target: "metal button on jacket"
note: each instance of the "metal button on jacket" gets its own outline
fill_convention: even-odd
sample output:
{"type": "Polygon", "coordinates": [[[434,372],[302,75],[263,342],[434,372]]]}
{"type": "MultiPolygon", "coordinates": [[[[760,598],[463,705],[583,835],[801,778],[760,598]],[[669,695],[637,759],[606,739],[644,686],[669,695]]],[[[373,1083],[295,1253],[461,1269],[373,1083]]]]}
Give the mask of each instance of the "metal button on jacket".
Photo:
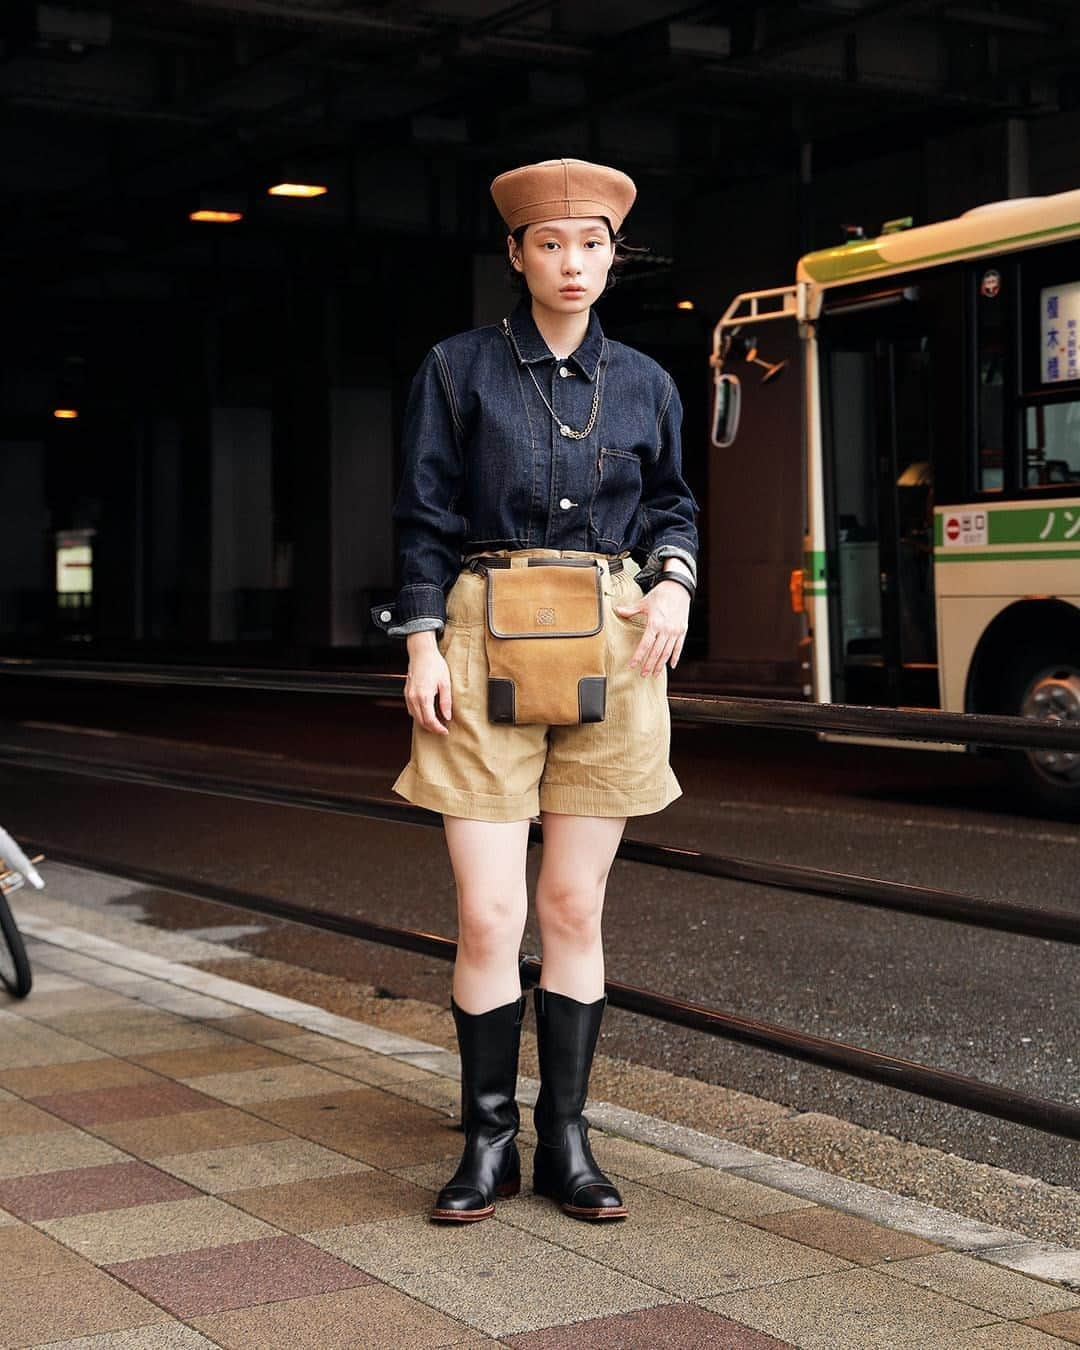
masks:
{"type": "Polygon", "coordinates": [[[574,504],[568,497],[563,497],[559,503],[560,507],[565,510],[570,508],[574,504]]]}
{"type": "Polygon", "coordinates": [[[559,374],[562,378],[568,376],[570,372],[568,370],[565,366],[559,367],[559,374]]]}

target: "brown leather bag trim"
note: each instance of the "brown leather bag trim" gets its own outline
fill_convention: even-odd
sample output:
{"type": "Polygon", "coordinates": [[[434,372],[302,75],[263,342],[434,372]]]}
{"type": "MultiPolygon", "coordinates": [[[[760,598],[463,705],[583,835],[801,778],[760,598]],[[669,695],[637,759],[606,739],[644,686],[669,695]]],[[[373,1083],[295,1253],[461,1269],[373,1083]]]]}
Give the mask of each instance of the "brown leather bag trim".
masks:
{"type": "Polygon", "coordinates": [[[578,693],[579,719],[581,723],[590,723],[603,722],[605,715],[606,693],[606,676],[584,676],[579,679],[578,693]]]}
{"type": "Polygon", "coordinates": [[[494,637],[521,639],[542,638],[540,639],[583,637],[595,636],[603,628],[604,616],[602,600],[601,571],[594,560],[560,559],[529,559],[530,565],[590,566],[594,569],[597,621],[595,628],[578,630],[556,630],[541,632],[516,632],[499,630],[495,625],[493,617],[495,578],[499,574],[490,570],[487,577],[486,600],[486,614],[488,630],[494,637]]]}
{"type": "Polygon", "coordinates": [[[515,703],[515,685],[512,680],[500,677],[488,677],[488,720],[495,723],[514,723],[516,718],[515,703]]]}

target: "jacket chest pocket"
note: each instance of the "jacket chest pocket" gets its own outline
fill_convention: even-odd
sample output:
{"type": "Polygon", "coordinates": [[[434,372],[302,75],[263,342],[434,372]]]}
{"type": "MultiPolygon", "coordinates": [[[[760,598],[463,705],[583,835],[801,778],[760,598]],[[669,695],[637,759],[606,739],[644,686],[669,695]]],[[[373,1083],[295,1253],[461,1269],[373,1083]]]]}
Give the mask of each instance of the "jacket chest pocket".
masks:
{"type": "Polygon", "coordinates": [[[597,538],[619,545],[627,522],[633,518],[641,499],[642,477],[640,457],[635,451],[601,445],[597,455],[594,491],[590,500],[589,523],[597,538]]]}

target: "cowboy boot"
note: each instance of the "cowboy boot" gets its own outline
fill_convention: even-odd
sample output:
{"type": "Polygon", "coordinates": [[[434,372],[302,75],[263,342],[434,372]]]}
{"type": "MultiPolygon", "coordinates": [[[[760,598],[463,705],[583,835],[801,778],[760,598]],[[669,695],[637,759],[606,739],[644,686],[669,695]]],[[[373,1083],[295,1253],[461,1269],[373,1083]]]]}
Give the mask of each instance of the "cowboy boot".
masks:
{"type": "Polygon", "coordinates": [[[616,1188],[599,1168],[592,1155],[587,1135],[589,1123],[582,1113],[606,996],[587,1004],[537,986],[535,1000],[541,1085],[533,1115],[538,1137],[534,1163],[534,1192],[555,1199],[566,1213],[582,1219],[610,1219],[627,1217],[626,1209],[616,1188]]]}
{"type": "Polygon", "coordinates": [[[515,1099],[521,1029],[525,1008],[525,995],[516,1000],[481,1014],[467,1014],[451,999],[462,1064],[462,1117],[466,1143],[457,1171],[439,1193],[430,1216],[436,1221],[471,1222],[492,1216],[495,1196],[512,1196],[520,1190],[520,1159],[514,1139],[520,1124],[519,1108],[515,1099]]]}

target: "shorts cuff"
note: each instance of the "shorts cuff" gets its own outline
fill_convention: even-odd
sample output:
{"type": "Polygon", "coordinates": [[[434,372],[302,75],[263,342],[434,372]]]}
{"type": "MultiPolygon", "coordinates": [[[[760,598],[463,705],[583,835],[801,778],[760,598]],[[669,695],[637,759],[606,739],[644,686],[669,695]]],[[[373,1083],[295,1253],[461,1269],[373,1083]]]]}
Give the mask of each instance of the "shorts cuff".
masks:
{"type": "Polygon", "coordinates": [[[539,791],[540,810],[573,815],[607,817],[634,816],[654,813],[662,809],[682,795],[682,790],[673,771],[669,767],[666,779],[659,791],[653,794],[645,794],[640,791],[606,790],[568,785],[541,783],[539,791]]]}
{"type": "Polygon", "coordinates": [[[410,763],[402,771],[393,785],[392,790],[414,804],[438,812],[462,818],[500,822],[508,822],[531,818],[540,814],[537,789],[517,796],[486,794],[431,782],[421,777],[410,763]]]}

